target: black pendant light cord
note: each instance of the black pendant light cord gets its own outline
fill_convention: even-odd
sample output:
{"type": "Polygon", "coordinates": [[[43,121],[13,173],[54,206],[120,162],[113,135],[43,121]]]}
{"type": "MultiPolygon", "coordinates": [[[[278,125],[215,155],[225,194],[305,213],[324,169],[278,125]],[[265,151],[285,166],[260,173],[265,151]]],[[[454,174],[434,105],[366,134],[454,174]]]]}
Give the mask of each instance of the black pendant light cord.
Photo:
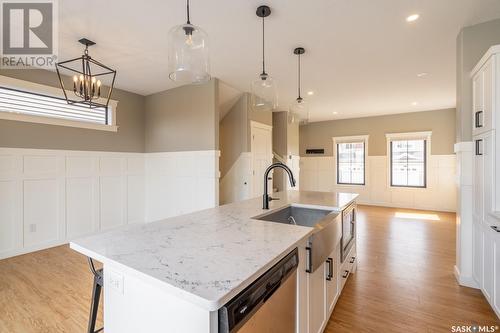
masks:
{"type": "Polygon", "coordinates": [[[265,75],[266,75],[265,68],[265,22],[264,24],[265,19],[263,16],[262,21],[262,60],[263,58],[262,63],[263,69],[262,74],[265,75]]]}
{"type": "Polygon", "coordinates": [[[300,52],[298,55],[298,100],[301,100],[301,71],[300,52]]]}
{"type": "Polygon", "coordinates": [[[189,0],[187,0],[187,24],[191,24],[190,21],[190,17],[189,4],[189,0]]]}

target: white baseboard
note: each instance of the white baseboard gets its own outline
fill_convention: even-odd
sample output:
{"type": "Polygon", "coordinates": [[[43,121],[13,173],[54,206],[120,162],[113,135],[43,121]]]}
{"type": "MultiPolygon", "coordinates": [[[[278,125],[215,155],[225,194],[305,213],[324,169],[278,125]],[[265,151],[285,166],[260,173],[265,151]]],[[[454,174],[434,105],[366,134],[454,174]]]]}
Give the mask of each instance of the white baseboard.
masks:
{"type": "Polygon", "coordinates": [[[454,266],[454,275],[459,285],[472,288],[479,289],[480,289],[477,283],[473,278],[472,276],[464,276],[460,274],[460,271],[457,266],[454,266]]]}

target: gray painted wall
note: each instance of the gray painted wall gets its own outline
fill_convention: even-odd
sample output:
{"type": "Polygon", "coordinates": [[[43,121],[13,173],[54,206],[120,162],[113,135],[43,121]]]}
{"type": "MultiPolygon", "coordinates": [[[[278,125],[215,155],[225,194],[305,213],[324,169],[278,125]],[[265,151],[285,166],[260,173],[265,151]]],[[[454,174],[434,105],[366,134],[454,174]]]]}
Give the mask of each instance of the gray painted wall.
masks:
{"type": "Polygon", "coordinates": [[[455,140],[455,109],[446,109],[430,111],[398,114],[382,116],[359,118],[317,122],[302,126],[300,126],[300,156],[316,156],[304,154],[307,148],[321,148],[325,149],[325,156],[333,156],[333,144],[332,137],[342,136],[363,135],[369,135],[368,150],[368,155],[373,156],[381,156],[386,155],[386,139],[385,134],[390,133],[424,131],[432,131],[432,136],[431,153],[436,155],[445,154],[453,154],[453,147],[455,140]]]}
{"type": "MultiPolygon", "coordinates": [[[[117,89],[113,91],[112,99],[119,101],[116,114],[119,128],[117,132],[113,132],[43,124],[4,120],[0,120],[0,147],[22,148],[55,149],[98,151],[144,152],[144,108],[145,98],[140,95],[117,89]]],[[[34,69],[32,70],[0,70],[0,75],[47,85],[55,87],[60,87],[56,73],[44,70],[34,69]]]]}
{"type": "Polygon", "coordinates": [[[457,91],[456,142],[472,141],[472,82],[470,76],[471,71],[487,50],[493,45],[500,44],[500,19],[495,20],[463,28],[457,38],[457,91]]]}
{"type": "Polygon", "coordinates": [[[214,150],[219,150],[219,114],[217,96],[218,81],[215,79],[203,85],[188,85],[147,96],[145,102],[145,152],[151,152],[214,150]]]}

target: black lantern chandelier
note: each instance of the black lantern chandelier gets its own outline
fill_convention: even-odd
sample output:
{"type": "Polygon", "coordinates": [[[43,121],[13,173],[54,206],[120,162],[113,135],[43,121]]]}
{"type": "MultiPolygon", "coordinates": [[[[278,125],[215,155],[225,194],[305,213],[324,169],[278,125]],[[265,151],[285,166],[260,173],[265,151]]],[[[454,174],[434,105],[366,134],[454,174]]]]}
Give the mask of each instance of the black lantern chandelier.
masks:
{"type": "Polygon", "coordinates": [[[78,41],[86,47],[82,56],[69,60],[56,63],[56,69],[60,84],[66,100],[70,105],[75,103],[88,105],[91,108],[108,107],[109,101],[112,93],[116,75],[116,71],[94,59],[89,55],[88,50],[89,46],[95,45],[95,42],[83,38],[78,41]],[[63,69],[69,72],[73,77],[73,89],[74,96],[71,96],[66,90],[64,83],[64,78],[60,75],[63,69]],[[103,79],[110,83],[106,93],[104,92],[103,79]]]}

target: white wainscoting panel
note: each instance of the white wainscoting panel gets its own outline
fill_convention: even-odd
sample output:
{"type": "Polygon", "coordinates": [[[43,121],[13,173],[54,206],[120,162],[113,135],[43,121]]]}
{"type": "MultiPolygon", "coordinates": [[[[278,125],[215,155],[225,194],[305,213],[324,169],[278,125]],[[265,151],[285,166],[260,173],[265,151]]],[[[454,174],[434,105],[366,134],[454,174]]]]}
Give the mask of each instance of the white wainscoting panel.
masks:
{"type": "Polygon", "coordinates": [[[0,148],[0,259],[65,243],[72,239],[110,228],[126,224],[144,222],[144,193],[145,165],[144,153],[99,152],[33,149],[0,148]]]}
{"type": "Polygon", "coordinates": [[[219,202],[219,151],[187,151],[179,152],[146,153],[146,204],[145,208],[146,214],[146,221],[150,222],[217,206],[219,202]]]}
{"type": "Polygon", "coordinates": [[[223,177],[220,182],[220,204],[226,204],[251,198],[252,166],[252,156],[250,152],[245,152],[240,154],[240,155],[223,177]]]}
{"type": "Polygon", "coordinates": [[[394,207],[448,211],[456,211],[455,155],[431,155],[428,162],[427,177],[427,188],[394,188],[389,185],[389,168],[387,156],[368,156],[366,160],[366,185],[360,186],[337,185],[335,177],[335,158],[330,156],[322,157],[300,157],[300,190],[352,192],[360,195],[358,203],[394,207]]]}

